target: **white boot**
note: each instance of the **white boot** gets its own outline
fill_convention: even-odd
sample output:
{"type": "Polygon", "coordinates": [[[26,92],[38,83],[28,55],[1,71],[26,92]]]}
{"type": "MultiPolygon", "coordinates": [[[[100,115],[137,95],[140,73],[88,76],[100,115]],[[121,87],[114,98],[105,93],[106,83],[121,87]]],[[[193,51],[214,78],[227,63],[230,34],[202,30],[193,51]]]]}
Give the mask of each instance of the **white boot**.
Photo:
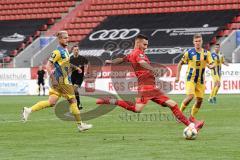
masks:
{"type": "Polygon", "coordinates": [[[79,126],[77,126],[80,132],[87,130],[92,128],[94,126],[92,124],[88,124],[81,122],[82,123],[77,125],[79,126]]]}
{"type": "Polygon", "coordinates": [[[24,107],[22,113],[22,121],[25,122],[27,121],[29,116],[31,112],[31,108],[24,107]]]}

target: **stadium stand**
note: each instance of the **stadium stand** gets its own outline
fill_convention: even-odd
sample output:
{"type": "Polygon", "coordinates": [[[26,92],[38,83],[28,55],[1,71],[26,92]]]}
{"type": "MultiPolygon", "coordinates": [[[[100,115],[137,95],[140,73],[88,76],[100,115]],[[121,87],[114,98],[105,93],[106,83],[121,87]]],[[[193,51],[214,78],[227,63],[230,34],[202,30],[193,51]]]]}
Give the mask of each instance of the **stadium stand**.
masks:
{"type": "Polygon", "coordinates": [[[46,19],[40,19],[36,20],[28,20],[0,21],[0,32],[1,36],[0,43],[1,53],[3,58],[2,60],[7,63],[12,59],[10,57],[16,56],[17,53],[25,48],[25,46],[32,42],[33,38],[33,37],[37,36],[35,32],[44,24],[46,24],[48,20],[46,19]],[[12,49],[18,49],[16,50],[12,51],[14,50],[12,49]]]}
{"type": "MultiPolygon", "coordinates": [[[[15,2],[12,0],[0,0],[0,21],[10,20],[31,19],[38,19],[51,18],[48,24],[42,25],[40,29],[36,29],[34,36],[29,37],[28,41],[20,45],[18,50],[14,50],[11,52],[11,56],[15,56],[35,38],[41,34],[40,30],[46,31],[45,35],[51,35],[55,32],[61,29],[67,30],[70,35],[70,41],[73,43],[80,43],[80,47],[84,47],[87,40],[92,33],[96,31],[96,29],[114,16],[124,17],[124,15],[133,15],[137,16],[144,15],[173,15],[177,13],[181,15],[187,13],[192,14],[197,13],[218,12],[228,12],[226,13],[234,12],[234,14],[230,14],[224,21],[217,25],[218,29],[210,36],[206,38],[206,44],[207,48],[217,42],[219,38],[229,35],[232,31],[232,30],[239,29],[240,25],[240,16],[238,10],[240,9],[239,0],[165,0],[93,0],[84,0],[79,3],[75,0],[50,0],[47,2],[43,0],[22,0],[15,2]],[[72,11],[68,12],[70,7],[75,7],[72,11]],[[66,17],[61,15],[66,12],[66,17]],[[58,22],[56,22],[56,18],[61,20],[58,22]],[[47,26],[53,24],[51,28],[47,26]]],[[[99,46],[96,43],[90,47],[99,46]]],[[[186,25],[191,22],[184,22],[186,25]]],[[[156,47],[156,44],[152,45],[156,47]]],[[[162,46],[168,46],[167,44],[162,46]]],[[[124,54],[124,51],[120,52],[124,54]]],[[[174,50],[179,50],[178,48],[174,50]]]]}
{"type": "Polygon", "coordinates": [[[204,44],[212,43],[216,34],[234,17],[238,14],[238,10],[228,10],[224,11],[215,11],[189,12],[173,13],[151,14],[123,15],[109,16],[101,25],[94,29],[92,33],[86,38],[80,42],[80,49],[94,49],[98,52],[107,53],[111,47],[111,52],[108,53],[112,56],[113,47],[115,47],[114,51],[124,49],[128,49],[132,47],[132,44],[126,44],[131,42],[134,36],[140,33],[149,36],[149,39],[151,51],[148,57],[153,61],[164,63],[176,63],[179,59],[175,60],[176,57],[186,49],[192,46],[192,36],[197,33],[201,33],[204,37],[204,44]],[[99,50],[99,49],[105,48],[105,51],[99,50]],[[155,51],[151,50],[155,47],[155,51]],[[122,44],[124,40],[125,44],[122,44]]]}
{"type": "Polygon", "coordinates": [[[77,15],[67,22],[70,22],[59,28],[63,29],[68,30],[72,36],[71,41],[74,42],[78,42],[85,38],[92,30],[109,16],[118,15],[144,14],[168,13],[177,12],[183,12],[206,11],[229,10],[236,10],[240,8],[238,0],[189,0],[156,0],[151,1],[147,0],[88,0],[82,9],[78,11],[77,15]],[[79,32],[78,29],[84,30],[79,32]],[[81,26],[80,29],[76,27],[81,26]]]}
{"type": "MultiPolygon", "coordinates": [[[[54,24],[56,18],[61,18],[63,14],[68,12],[69,8],[75,5],[76,1],[60,0],[50,0],[47,2],[43,0],[21,0],[17,1],[11,0],[0,0],[0,39],[1,37],[0,44],[0,63],[8,63],[13,59],[11,58],[15,56],[21,51],[35,39],[41,35],[41,31],[46,31],[50,25],[54,24]]],[[[3,66],[3,64],[0,65],[3,66]]]]}
{"type": "MultiPolygon", "coordinates": [[[[239,15],[238,9],[240,8],[238,0],[200,0],[196,1],[192,0],[182,0],[184,1],[176,0],[167,1],[165,0],[156,0],[152,1],[146,0],[92,0],[80,10],[78,12],[75,17],[68,21],[69,23],[64,25],[59,28],[66,30],[70,33],[71,38],[70,39],[72,42],[77,43],[80,41],[80,47],[83,48],[99,48],[96,46],[101,45],[103,48],[103,44],[98,42],[97,43],[93,43],[87,47],[85,47],[90,35],[98,29],[102,29],[96,26],[103,25],[107,21],[111,20],[111,17],[115,16],[124,17],[123,15],[131,16],[132,15],[149,15],[158,14],[170,16],[175,13],[182,15],[183,14],[189,13],[193,16],[189,18],[194,22],[195,16],[194,18],[195,13],[204,13],[211,12],[213,15],[221,12],[221,16],[210,19],[205,17],[206,22],[203,24],[199,24],[198,27],[204,27],[203,25],[205,24],[208,25],[213,21],[217,23],[216,19],[220,18],[220,24],[209,25],[212,26],[218,27],[217,31],[212,34],[205,39],[205,45],[208,50],[211,44],[212,45],[216,43],[219,37],[229,35],[233,29],[239,29],[239,24],[237,16],[239,15]],[[233,14],[229,14],[227,18],[224,12],[228,13],[233,12],[233,14]],[[225,17],[223,21],[221,21],[222,16],[225,17]],[[235,23],[231,24],[231,21],[235,23]]],[[[91,53],[94,55],[99,55],[98,53],[88,52],[83,52],[88,54],[91,53]]],[[[185,23],[188,27],[191,22],[187,20],[185,23]]],[[[177,39],[172,43],[179,42],[184,42],[181,40],[177,39]]],[[[122,21],[121,24],[129,24],[122,21]]],[[[166,48],[163,48],[163,49],[165,53],[166,48]]],[[[136,20],[133,17],[132,21],[136,20]]],[[[163,21],[158,24],[164,23],[163,21]]],[[[175,45],[181,45],[180,43],[175,45]]],[[[173,49],[176,50],[180,49],[173,49]]]]}

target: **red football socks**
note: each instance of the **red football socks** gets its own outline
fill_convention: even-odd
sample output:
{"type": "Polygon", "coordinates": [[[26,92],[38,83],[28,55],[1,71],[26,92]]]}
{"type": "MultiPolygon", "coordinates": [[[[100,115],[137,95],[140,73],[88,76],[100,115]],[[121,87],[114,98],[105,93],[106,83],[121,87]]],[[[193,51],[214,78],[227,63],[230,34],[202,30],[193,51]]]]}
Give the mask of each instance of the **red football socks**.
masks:
{"type": "Polygon", "coordinates": [[[178,107],[178,105],[173,106],[175,107],[170,107],[170,109],[171,109],[173,114],[174,114],[177,119],[187,126],[191,123],[183,114],[178,107]]]}
{"type": "Polygon", "coordinates": [[[121,107],[130,111],[136,112],[136,107],[134,103],[130,102],[129,101],[117,100],[116,105],[117,105],[121,107]]]}

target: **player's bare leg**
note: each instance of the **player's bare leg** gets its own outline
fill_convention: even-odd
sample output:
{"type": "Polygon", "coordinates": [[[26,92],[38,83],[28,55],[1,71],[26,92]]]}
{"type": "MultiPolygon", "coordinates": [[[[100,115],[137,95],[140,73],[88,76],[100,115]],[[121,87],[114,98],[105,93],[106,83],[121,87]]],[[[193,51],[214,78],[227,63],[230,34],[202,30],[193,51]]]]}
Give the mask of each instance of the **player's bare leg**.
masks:
{"type": "Polygon", "coordinates": [[[72,99],[68,99],[68,101],[70,105],[70,111],[73,115],[77,124],[77,126],[79,130],[80,131],[84,131],[89,129],[92,128],[92,124],[88,124],[84,123],[81,121],[80,112],[77,106],[77,103],[75,98],[70,98],[72,99]]]}
{"type": "Polygon", "coordinates": [[[135,107],[136,105],[135,112],[139,113],[143,110],[146,105],[147,104],[137,103],[136,103],[135,107]]]}
{"type": "Polygon", "coordinates": [[[188,96],[182,101],[181,105],[180,110],[183,112],[191,101],[193,100],[194,96],[193,94],[188,94],[190,95],[186,95],[188,96]]]}
{"type": "Polygon", "coordinates": [[[48,100],[44,101],[41,101],[37,103],[31,107],[30,108],[26,107],[23,108],[22,115],[22,119],[25,123],[28,119],[29,115],[33,112],[46,108],[54,106],[57,102],[59,98],[57,95],[50,95],[48,100]]]}

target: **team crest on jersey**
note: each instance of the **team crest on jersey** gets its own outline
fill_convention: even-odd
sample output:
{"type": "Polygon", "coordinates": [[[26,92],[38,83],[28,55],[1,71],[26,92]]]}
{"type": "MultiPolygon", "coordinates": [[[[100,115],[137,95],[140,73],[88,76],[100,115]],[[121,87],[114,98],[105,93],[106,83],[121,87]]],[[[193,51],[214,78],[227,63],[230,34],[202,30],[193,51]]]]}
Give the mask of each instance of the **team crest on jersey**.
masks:
{"type": "Polygon", "coordinates": [[[196,66],[201,66],[201,61],[196,61],[196,66]]]}
{"type": "Polygon", "coordinates": [[[51,58],[55,58],[56,56],[56,54],[52,53],[51,58]]]}
{"type": "Polygon", "coordinates": [[[194,52],[189,53],[192,55],[196,55],[196,53],[194,52]]]}

